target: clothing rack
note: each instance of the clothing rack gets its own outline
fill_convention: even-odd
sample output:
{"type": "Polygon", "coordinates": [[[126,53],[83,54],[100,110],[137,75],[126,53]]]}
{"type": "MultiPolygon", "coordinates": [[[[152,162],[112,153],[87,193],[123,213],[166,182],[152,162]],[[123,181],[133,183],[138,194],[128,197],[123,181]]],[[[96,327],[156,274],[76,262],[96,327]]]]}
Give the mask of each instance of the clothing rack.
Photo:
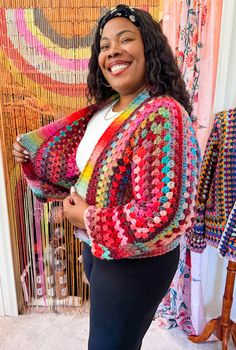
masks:
{"type": "Polygon", "coordinates": [[[217,318],[210,320],[206,325],[200,335],[192,335],[188,337],[192,342],[196,343],[200,343],[208,340],[210,336],[214,333],[218,339],[222,341],[222,350],[228,350],[228,342],[231,335],[234,344],[236,347],[236,323],[230,319],[231,310],[233,299],[233,294],[235,278],[236,270],[236,262],[230,261],[229,260],[227,268],[227,274],[222,306],[222,311],[221,315],[217,318]]]}

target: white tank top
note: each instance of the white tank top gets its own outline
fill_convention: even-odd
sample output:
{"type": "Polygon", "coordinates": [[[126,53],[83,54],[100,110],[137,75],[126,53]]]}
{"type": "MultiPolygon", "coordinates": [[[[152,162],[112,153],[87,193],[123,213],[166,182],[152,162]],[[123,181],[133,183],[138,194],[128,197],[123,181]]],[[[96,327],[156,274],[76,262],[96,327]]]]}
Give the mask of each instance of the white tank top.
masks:
{"type": "Polygon", "coordinates": [[[78,147],[76,155],[76,162],[80,172],[82,172],[88,161],[94,149],[100,138],[113,121],[122,111],[117,112],[113,112],[112,107],[118,101],[116,100],[110,104],[100,111],[96,112],[92,117],[88,123],[85,133],[78,147]]]}

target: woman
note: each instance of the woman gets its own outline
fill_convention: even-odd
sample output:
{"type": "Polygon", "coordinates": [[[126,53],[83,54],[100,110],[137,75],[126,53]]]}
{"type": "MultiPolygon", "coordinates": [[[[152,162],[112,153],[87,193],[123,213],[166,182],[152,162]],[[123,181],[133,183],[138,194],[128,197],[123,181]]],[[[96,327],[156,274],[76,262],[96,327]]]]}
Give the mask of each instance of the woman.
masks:
{"type": "Polygon", "coordinates": [[[166,38],[159,25],[147,12],[119,4],[114,10],[110,11],[99,21],[92,50],[88,79],[88,99],[95,103],[65,118],[40,129],[21,136],[20,141],[15,143],[13,153],[17,161],[21,163],[29,183],[35,195],[41,200],[64,199],[64,214],[77,229],[78,236],[85,241],[83,254],[86,275],[90,283],[91,296],[89,350],[136,350],[141,348],[142,340],[152,320],[158,305],[167,291],[178,265],[179,253],[179,238],[191,224],[196,188],[198,160],[198,147],[190,117],[191,108],[187,93],[166,38]],[[73,184],[71,194],[64,198],[73,184]]]}

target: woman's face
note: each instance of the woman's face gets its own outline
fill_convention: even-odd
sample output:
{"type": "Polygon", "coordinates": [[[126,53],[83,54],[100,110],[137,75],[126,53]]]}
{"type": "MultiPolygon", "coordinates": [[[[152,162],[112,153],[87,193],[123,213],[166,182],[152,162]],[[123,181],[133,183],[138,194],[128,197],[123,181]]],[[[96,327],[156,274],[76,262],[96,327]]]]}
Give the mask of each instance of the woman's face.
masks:
{"type": "Polygon", "coordinates": [[[118,92],[121,96],[125,96],[137,93],[143,89],[145,85],[145,65],[144,46],[141,34],[138,28],[129,20],[120,16],[119,18],[114,18],[108,21],[104,27],[103,30],[100,42],[100,51],[98,59],[99,66],[106,80],[114,90],[118,92]]]}

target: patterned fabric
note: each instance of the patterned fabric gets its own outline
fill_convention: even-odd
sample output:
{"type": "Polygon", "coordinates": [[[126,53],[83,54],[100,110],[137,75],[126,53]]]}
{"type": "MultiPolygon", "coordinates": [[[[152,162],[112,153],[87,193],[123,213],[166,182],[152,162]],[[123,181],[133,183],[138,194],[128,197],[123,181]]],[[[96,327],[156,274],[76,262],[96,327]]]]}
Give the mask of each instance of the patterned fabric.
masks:
{"type": "MultiPolygon", "coordinates": [[[[163,3],[163,30],[167,37],[170,45],[177,58],[177,63],[180,69],[188,91],[191,97],[193,108],[193,116],[197,119],[196,134],[202,152],[205,148],[206,144],[212,125],[212,108],[214,100],[214,95],[217,67],[219,39],[220,35],[222,6],[222,0],[215,0],[214,2],[203,0],[180,0],[176,1],[166,0],[163,3]]],[[[189,275],[184,272],[184,262],[181,257],[181,263],[177,270],[169,292],[158,307],[159,323],[166,328],[171,328],[175,325],[180,327],[186,334],[200,334],[206,323],[204,316],[204,303],[201,288],[201,254],[190,252],[186,246],[186,255],[182,246],[182,257],[191,257],[191,266],[189,275]],[[190,304],[185,301],[190,299],[190,304]]],[[[186,258],[186,271],[189,263],[186,258]]]]}
{"type": "Polygon", "coordinates": [[[180,242],[180,256],[178,268],[170,286],[168,292],[158,307],[156,314],[156,319],[157,325],[163,328],[168,329],[178,326],[187,334],[195,334],[196,332],[193,326],[191,318],[191,281],[190,277],[191,271],[190,250],[186,248],[185,236],[182,236],[180,242]]]}
{"type": "Polygon", "coordinates": [[[206,24],[207,6],[207,0],[199,0],[197,7],[194,1],[185,1],[185,11],[183,11],[183,16],[181,17],[181,21],[178,34],[178,46],[176,54],[178,65],[183,75],[183,78],[186,84],[186,87],[189,92],[191,97],[191,101],[193,105],[193,111],[192,113],[197,120],[197,107],[199,87],[200,68],[201,56],[201,51],[203,46],[202,37],[203,32],[203,28],[206,24]]]}
{"type": "Polygon", "coordinates": [[[222,0],[215,0],[214,2],[207,0],[180,0],[176,1],[168,0],[163,1],[164,12],[163,21],[163,30],[167,37],[171,47],[176,56],[178,66],[181,71],[187,89],[190,94],[193,108],[192,114],[197,121],[198,128],[196,128],[197,137],[202,151],[204,151],[211,129],[213,122],[213,116],[212,112],[214,103],[215,88],[220,35],[222,7],[222,0]]]}
{"type": "Polygon", "coordinates": [[[193,115],[197,120],[198,112],[199,81],[202,65],[202,53],[205,36],[205,31],[207,30],[206,23],[207,15],[210,10],[206,0],[181,0],[177,1],[164,1],[164,31],[167,36],[173,51],[176,57],[178,66],[181,72],[191,98],[191,102],[193,106],[193,115]],[[172,24],[174,20],[174,26],[172,24]]]}
{"type": "Polygon", "coordinates": [[[221,256],[226,257],[231,260],[236,260],[236,238],[234,226],[235,218],[235,213],[234,206],[236,199],[236,146],[235,142],[236,136],[236,109],[219,113],[215,117],[214,125],[208,141],[201,169],[197,200],[197,214],[194,229],[188,232],[188,241],[191,249],[197,252],[202,252],[207,244],[217,247],[221,256]]]}
{"type": "Polygon", "coordinates": [[[199,154],[198,147],[191,120],[182,106],[170,97],[150,97],[147,92],[143,92],[117,117],[101,137],[81,175],[75,164],[75,152],[82,137],[88,121],[98,106],[83,109],[73,115],[42,128],[22,136],[22,143],[30,152],[31,160],[23,165],[24,170],[34,194],[43,200],[51,199],[65,196],[70,186],[79,178],[75,186],[78,193],[90,204],[85,214],[87,231],[91,240],[92,251],[95,256],[102,259],[112,259],[142,257],[161,255],[175,248],[179,243],[179,238],[191,225],[191,220],[193,216],[199,154]]]}
{"type": "Polygon", "coordinates": [[[156,321],[158,326],[167,329],[173,328],[178,326],[186,335],[201,334],[207,321],[205,317],[202,290],[201,267],[201,261],[202,255],[189,250],[186,244],[185,236],[183,235],[180,240],[180,258],[178,267],[167,294],[162,300],[161,304],[158,307],[156,314],[156,321]]]}

